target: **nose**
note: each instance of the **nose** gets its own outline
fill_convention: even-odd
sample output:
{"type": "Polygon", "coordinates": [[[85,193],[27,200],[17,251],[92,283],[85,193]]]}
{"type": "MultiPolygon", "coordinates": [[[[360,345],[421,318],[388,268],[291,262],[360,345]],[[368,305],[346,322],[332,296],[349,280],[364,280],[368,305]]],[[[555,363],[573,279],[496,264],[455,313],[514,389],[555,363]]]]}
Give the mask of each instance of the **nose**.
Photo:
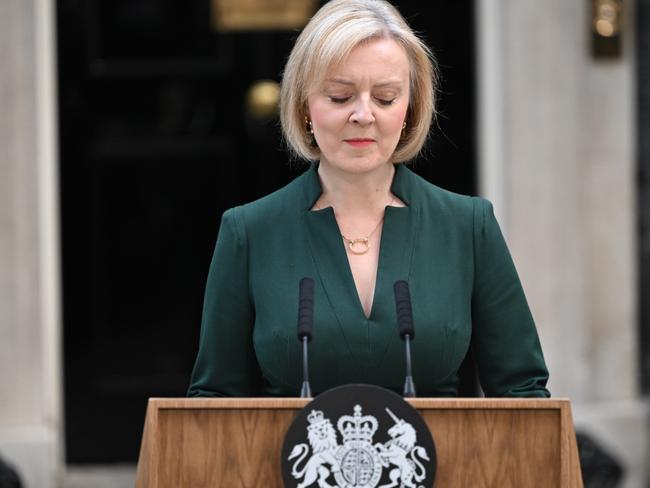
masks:
{"type": "Polygon", "coordinates": [[[375,118],[370,105],[370,100],[364,97],[359,97],[353,107],[353,110],[350,116],[350,122],[360,125],[367,125],[372,124],[375,120],[375,118]]]}

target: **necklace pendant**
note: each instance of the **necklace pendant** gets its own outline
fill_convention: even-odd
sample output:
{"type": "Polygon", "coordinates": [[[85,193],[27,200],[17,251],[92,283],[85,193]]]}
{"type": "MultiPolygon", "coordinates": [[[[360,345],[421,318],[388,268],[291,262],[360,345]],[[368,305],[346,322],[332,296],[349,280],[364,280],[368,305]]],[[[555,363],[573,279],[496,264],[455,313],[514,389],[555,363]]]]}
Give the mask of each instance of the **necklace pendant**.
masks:
{"type": "Polygon", "coordinates": [[[350,239],[348,241],[348,246],[351,253],[357,255],[361,255],[366,253],[369,249],[369,238],[365,237],[364,238],[350,239]]]}

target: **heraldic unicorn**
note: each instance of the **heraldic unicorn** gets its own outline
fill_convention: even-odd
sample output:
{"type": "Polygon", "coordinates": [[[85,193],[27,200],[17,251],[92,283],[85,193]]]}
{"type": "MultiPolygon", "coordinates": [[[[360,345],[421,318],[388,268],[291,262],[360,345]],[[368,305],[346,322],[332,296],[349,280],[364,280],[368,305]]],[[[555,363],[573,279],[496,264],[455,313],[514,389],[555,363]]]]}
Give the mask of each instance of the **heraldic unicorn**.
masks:
{"type": "Polygon", "coordinates": [[[422,488],[418,483],[426,478],[426,470],[421,461],[430,461],[426,448],[416,445],[416,431],[412,425],[397,417],[387,408],[385,409],[395,424],[387,431],[390,438],[386,443],[371,443],[378,428],[378,421],[373,415],[362,416],[362,406],[355,404],[353,416],[345,415],[338,419],[337,428],[342,437],[343,445],[338,445],[337,434],[329,419],[324,416],[322,411],[312,410],[308,416],[307,436],[309,444],[303,443],[294,446],[288,459],[295,460],[290,474],[298,481],[297,488],[307,488],[317,483],[318,488],[375,488],[381,480],[384,469],[388,469],[389,482],[382,485],[377,488],[422,488]],[[337,485],[329,484],[333,475],[337,485]]]}

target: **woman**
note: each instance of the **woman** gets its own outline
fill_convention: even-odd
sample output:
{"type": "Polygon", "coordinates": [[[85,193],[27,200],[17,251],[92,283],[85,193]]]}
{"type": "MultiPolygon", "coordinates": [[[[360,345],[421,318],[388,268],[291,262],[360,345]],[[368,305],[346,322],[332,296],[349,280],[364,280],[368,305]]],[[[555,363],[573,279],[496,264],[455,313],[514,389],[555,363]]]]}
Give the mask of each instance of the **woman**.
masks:
{"type": "Polygon", "coordinates": [[[314,394],[344,383],[370,383],[401,391],[404,377],[404,349],[396,328],[393,283],[405,279],[410,285],[416,334],[413,344],[413,374],[420,396],[457,396],[457,370],[472,343],[483,389],[487,396],[550,396],[545,387],[548,376],[534,323],[508,251],[488,201],[454,194],[427,183],[401,164],[416,157],[426,140],[434,110],[435,72],[428,49],[413,33],[395,8],[383,0],[333,0],[320,9],[298,38],[284,72],[281,97],[281,121],[286,140],[296,156],[313,161],[309,170],[284,188],[264,198],[224,213],[207,283],[200,346],[189,392],[189,396],[297,396],[301,381],[301,349],[296,334],[298,280],[306,276],[315,280],[315,324],[310,350],[311,385],[314,394]]]}

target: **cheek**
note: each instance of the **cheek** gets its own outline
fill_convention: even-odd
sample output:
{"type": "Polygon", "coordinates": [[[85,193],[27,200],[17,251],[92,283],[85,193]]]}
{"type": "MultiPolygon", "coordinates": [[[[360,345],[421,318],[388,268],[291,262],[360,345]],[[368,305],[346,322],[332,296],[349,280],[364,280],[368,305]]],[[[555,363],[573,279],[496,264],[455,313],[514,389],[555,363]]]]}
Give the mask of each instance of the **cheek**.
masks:
{"type": "Polygon", "coordinates": [[[384,125],[386,132],[393,134],[394,133],[401,133],[402,129],[403,122],[405,122],[406,110],[396,110],[386,117],[384,125]]]}
{"type": "Polygon", "coordinates": [[[403,124],[406,119],[406,116],[408,107],[408,103],[401,103],[400,105],[393,108],[390,112],[386,114],[385,125],[386,129],[390,132],[400,132],[401,134],[403,124]]]}
{"type": "Polygon", "coordinates": [[[311,120],[315,123],[321,119],[322,109],[322,105],[316,100],[312,100],[311,97],[308,101],[308,113],[311,120]]]}
{"type": "Polygon", "coordinates": [[[310,103],[309,107],[311,119],[314,125],[315,130],[325,131],[338,129],[341,124],[345,124],[346,118],[344,112],[326,105],[326,102],[319,102],[310,103]]]}
{"type": "Polygon", "coordinates": [[[312,97],[308,98],[308,107],[311,119],[314,125],[314,129],[320,131],[323,137],[323,132],[334,133],[344,130],[350,118],[351,108],[347,105],[339,105],[333,104],[327,97],[317,95],[312,97]]]}

